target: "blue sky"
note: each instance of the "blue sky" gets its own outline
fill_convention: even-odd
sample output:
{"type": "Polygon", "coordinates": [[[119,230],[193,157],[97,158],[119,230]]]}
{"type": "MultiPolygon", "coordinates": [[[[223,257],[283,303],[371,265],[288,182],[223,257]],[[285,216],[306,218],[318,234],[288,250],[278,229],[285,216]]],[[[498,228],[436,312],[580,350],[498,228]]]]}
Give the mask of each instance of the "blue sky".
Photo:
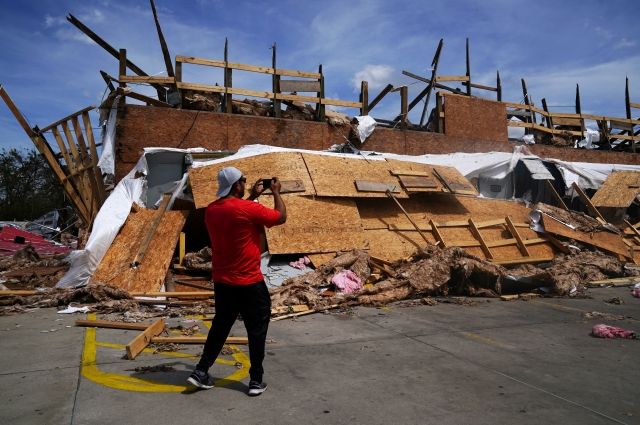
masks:
{"type": "MultiPolygon", "coordinates": [[[[495,86],[495,72],[500,69],[505,101],[521,102],[520,78],[525,78],[536,105],[544,96],[553,111],[572,112],[576,83],[580,84],[583,112],[624,117],[624,78],[630,77],[632,102],[640,102],[640,3],[636,1],[545,1],[528,2],[500,0],[392,1],[291,1],[155,0],[171,54],[222,59],[225,36],[229,39],[230,61],[271,66],[271,43],[278,43],[278,67],[314,71],[323,63],[327,97],[357,100],[361,78],[369,81],[371,99],[388,83],[409,86],[411,97],[425,86],[401,75],[403,69],[426,76],[439,38],[445,38],[439,69],[440,75],[463,75],[465,71],[464,38],[470,37],[473,81],[495,86]]],[[[148,1],[144,0],[24,0],[18,1],[0,0],[0,80],[31,124],[42,127],[85,106],[99,104],[106,88],[98,70],[117,76],[118,62],[66,21],[65,16],[71,12],[116,48],[127,48],[129,58],[151,75],[164,73],[164,65],[148,1]]],[[[4,105],[0,104],[0,148],[33,146],[4,105]]],[[[184,81],[222,84],[222,72],[185,64],[184,81]]],[[[233,85],[249,89],[270,90],[270,76],[250,73],[235,73],[233,85]]],[[[389,95],[372,113],[375,117],[392,118],[399,112],[399,94],[389,95]]],[[[420,107],[416,107],[409,119],[419,121],[420,107]]],[[[353,116],[355,110],[344,110],[353,116]]]]}

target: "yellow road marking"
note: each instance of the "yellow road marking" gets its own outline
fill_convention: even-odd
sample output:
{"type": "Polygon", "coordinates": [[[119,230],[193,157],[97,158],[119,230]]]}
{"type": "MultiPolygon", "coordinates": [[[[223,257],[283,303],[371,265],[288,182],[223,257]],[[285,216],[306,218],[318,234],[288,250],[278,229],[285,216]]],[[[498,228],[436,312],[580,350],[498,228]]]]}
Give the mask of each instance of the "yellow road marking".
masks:
{"type": "Polygon", "coordinates": [[[498,347],[504,349],[510,350],[512,348],[509,346],[501,343],[497,341],[487,337],[474,333],[461,331],[460,334],[464,336],[479,342],[498,347]]]}
{"type": "MultiPolygon", "coordinates": [[[[97,347],[119,348],[123,345],[96,341],[96,328],[88,327],[85,332],[85,341],[82,356],[81,372],[82,376],[94,382],[111,388],[129,391],[146,392],[182,392],[191,388],[186,385],[180,385],[164,384],[158,381],[133,377],[125,374],[106,372],[99,369],[97,363],[97,347]]],[[[215,386],[224,386],[243,379],[247,377],[250,364],[248,357],[239,349],[234,346],[230,346],[233,351],[232,356],[236,362],[218,358],[215,363],[230,365],[241,364],[242,368],[236,370],[231,374],[215,382],[215,386]]],[[[193,357],[184,353],[172,353],[164,352],[161,354],[177,357],[193,357]]],[[[96,313],[90,313],[87,319],[96,320],[96,313]]]]}

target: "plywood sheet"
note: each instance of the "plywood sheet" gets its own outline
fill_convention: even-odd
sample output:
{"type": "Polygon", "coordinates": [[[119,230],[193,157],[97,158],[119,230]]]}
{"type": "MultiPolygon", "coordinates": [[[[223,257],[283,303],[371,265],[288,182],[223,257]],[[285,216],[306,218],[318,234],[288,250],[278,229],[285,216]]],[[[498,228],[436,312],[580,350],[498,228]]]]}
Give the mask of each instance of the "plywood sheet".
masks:
{"type": "MultiPolygon", "coordinates": [[[[408,257],[416,252],[417,250],[426,246],[425,242],[417,232],[395,232],[384,229],[378,229],[374,230],[365,230],[365,236],[368,243],[370,255],[391,262],[408,257]]],[[[432,243],[436,243],[428,232],[426,236],[432,243]]]]}
{"type": "Polygon", "coordinates": [[[434,172],[441,180],[447,189],[451,192],[456,194],[479,195],[474,185],[469,182],[455,167],[439,166],[434,166],[434,172]]]}
{"type": "Polygon", "coordinates": [[[275,152],[214,164],[206,167],[192,168],[189,173],[190,180],[196,208],[206,207],[210,203],[216,199],[217,186],[217,175],[220,169],[230,166],[240,169],[247,178],[247,191],[249,191],[256,180],[276,176],[281,180],[301,180],[306,190],[300,194],[312,195],[316,193],[301,154],[296,152],[275,152]]]}
{"type": "Polygon", "coordinates": [[[543,218],[545,230],[550,233],[574,239],[599,248],[603,250],[621,255],[626,257],[630,257],[629,249],[623,240],[621,236],[606,231],[589,233],[574,230],[548,217],[543,218]]]}
{"type": "Polygon", "coordinates": [[[404,188],[409,192],[439,192],[446,190],[439,179],[435,175],[433,172],[433,165],[398,160],[386,158],[386,160],[389,164],[392,173],[398,175],[403,175],[407,176],[411,175],[428,177],[433,181],[434,185],[433,187],[420,188],[416,187],[404,188]]]}
{"type": "MultiPolygon", "coordinates": [[[[385,198],[386,194],[382,192],[362,192],[357,190],[355,181],[360,180],[387,184],[400,188],[399,180],[390,174],[388,162],[381,160],[352,158],[304,153],[303,156],[318,196],[347,197],[370,197],[385,198]]],[[[402,190],[394,196],[407,199],[408,195],[402,190]]]]}
{"type": "Polygon", "coordinates": [[[628,171],[615,171],[610,174],[601,187],[595,194],[591,200],[594,206],[599,207],[604,207],[627,208],[634,200],[640,192],[640,172],[628,171]]]}
{"type": "Polygon", "coordinates": [[[311,261],[312,263],[316,268],[335,258],[336,254],[336,252],[329,252],[331,253],[326,253],[308,254],[307,256],[311,261]]]}
{"type": "MultiPolygon", "coordinates": [[[[284,200],[287,210],[287,222],[282,225],[266,229],[267,240],[270,254],[309,253],[325,253],[366,247],[363,231],[355,202],[351,199],[290,196],[284,200]]],[[[273,199],[269,197],[260,197],[259,201],[268,208],[273,208],[273,199]]]]}
{"type": "Polygon", "coordinates": [[[92,281],[106,283],[129,291],[144,292],[160,290],[172,258],[181,231],[188,215],[188,211],[169,211],[165,212],[158,226],[140,266],[134,269],[129,266],[136,255],[147,229],[157,210],[139,209],[130,213],[125,223],[92,277],[92,281]]]}

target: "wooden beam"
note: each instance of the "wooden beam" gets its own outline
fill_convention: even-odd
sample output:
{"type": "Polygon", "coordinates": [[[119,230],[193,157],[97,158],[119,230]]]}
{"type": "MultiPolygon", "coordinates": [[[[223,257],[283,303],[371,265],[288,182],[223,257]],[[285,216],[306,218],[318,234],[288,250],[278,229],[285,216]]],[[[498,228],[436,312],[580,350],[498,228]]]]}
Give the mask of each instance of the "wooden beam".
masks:
{"type": "Polygon", "coordinates": [[[150,84],[173,85],[175,84],[175,77],[149,76],[134,76],[120,75],[118,80],[122,83],[150,84]]]}
{"type": "MultiPolygon", "coordinates": [[[[467,82],[468,80],[470,84],[471,82],[471,73],[470,54],[469,40],[467,37],[466,39],[466,72],[467,82]]],[[[472,86],[473,85],[469,84],[466,86],[467,90],[467,95],[471,97],[471,90],[472,86]]]]}
{"type": "MultiPolygon", "coordinates": [[[[470,82],[471,87],[480,89],[484,90],[497,92],[499,90],[495,87],[493,87],[479,84],[473,83],[471,83],[470,82]]],[[[468,84],[470,84],[467,82],[462,82],[461,84],[465,86],[468,84]]]]}
{"type": "Polygon", "coordinates": [[[400,91],[401,99],[400,123],[401,129],[407,129],[408,113],[408,86],[402,86],[400,91]]]}
{"type": "Polygon", "coordinates": [[[505,219],[507,228],[513,237],[516,239],[518,248],[523,255],[524,256],[529,257],[530,253],[527,248],[521,236],[518,232],[511,218],[508,215],[505,219]]]}
{"type": "Polygon", "coordinates": [[[494,264],[506,266],[507,265],[531,264],[546,262],[550,262],[554,260],[555,256],[546,256],[542,257],[526,257],[507,260],[489,260],[494,264]]]}
{"type": "Polygon", "coordinates": [[[116,89],[117,93],[123,96],[131,97],[132,98],[146,103],[147,105],[159,107],[167,107],[171,108],[173,106],[168,103],[160,101],[142,94],[131,91],[129,88],[124,88],[120,87],[116,89]]]}
{"type": "Polygon", "coordinates": [[[152,338],[157,336],[165,330],[165,323],[164,319],[160,319],[150,325],[130,342],[125,347],[128,359],[133,360],[139,354],[152,342],[152,338]]]}
{"type": "Polygon", "coordinates": [[[441,248],[445,248],[449,245],[445,242],[443,236],[435,222],[433,220],[429,220],[429,222],[434,237],[439,244],[441,248]]]}
{"type": "Polygon", "coordinates": [[[50,124],[47,126],[39,130],[43,133],[48,131],[55,127],[56,127],[64,122],[68,121],[73,118],[77,117],[96,108],[96,106],[88,106],[84,108],[50,124]]]}
{"type": "Polygon", "coordinates": [[[393,200],[417,231],[422,238],[427,244],[428,245],[431,243],[427,238],[422,232],[417,225],[397,199],[392,193],[391,191],[387,190],[386,195],[393,200]]]}
{"type": "Polygon", "coordinates": [[[178,298],[191,298],[195,297],[212,298],[214,297],[214,292],[210,290],[208,291],[191,291],[169,292],[152,291],[144,292],[130,292],[131,297],[155,297],[178,298]]]}
{"type": "MultiPolygon", "coordinates": [[[[442,84],[435,82],[434,81],[433,85],[436,89],[437,88],[451,92],[457,94],[462,94],[461,90],[457,88],[452,88],[442,84]]],[[[402,73],[410,77],[427,83],[431,83],[431,80],[427,78],[422,77],[416,74],[406,71],[403,70],[402,73]]]]}
{"type": "Polygon", "coordinates": [[[477,238],[480,243],[481,248],[487,259],[490,260],[494,258],[492,253],[481,234],[478,228],[472,218],[469,218],[468,221],[470,230],[473,235],[477,238]]]}
{"type": "Polygon", "coordinates": [[[17,296],[30,296],[34,295],[43,294],[43,292],[35,290],[0,290],[0,297],[17,296]]]}
{"type": "Polygon", "coordinates": [[[100,70],[100,73],[108,87],[110,91],[114,91],[115,89],[115,85],[114,87],[113,82],[115,79],[109,75],[109,74],[102,70],[100,70]]]}
{"type": "Polygon", "coordinates": [[[363,116],[368,115],[369,108],[368,105],[368,82],[366,81],[361,81],[361,90],[359,100],[361,104],[360,115],[363,116]]]}
{"type": "Polygon", "coordinates": [[[556,201],[559,207],[563,208],[564,210],[569,211],[569,209],[562,198],[558,193],[553,185],[550,180],[543,180],[545,181],[545,185],[547,189],[551,193],[553,197],[556,201]]]}
{"type": "Polygon", "coordinates": [[[369,104],[368,109],[369,113],[387,94],[393,90],[393,85],[389,84],[387,84],[387,85],[369,104]]]}
{"type": "Polygon", "coordinates": [[[104,182],[100,168],[98,166],[98,157],[95,140],[91,123],[88,112],[83,112],[82,117],[83,121],[87,138],[89,145],[89,149],[91,156],[91,161],[98,185],[98,195],[99,201],[100,207],[107,198],[106,191],[104,186],[104,182]]]}
{"type": "MultiPolygon", "coordinates": [[[[275,95],[282,91],[281,80],[279,75],[272,73],[272,91],[275,95]]],[[[281,118],[281,101],[274,97],[273,103],[274,113],[274,117],[281,118]]],[[[271,46],[272,52],[272,68],[275,69],[277,68],[276,45],[275,41],[271,46]]],[[[293,90],[283,90],[286,91],[295,91],[293,90]]]]}
{"type": "Polygon", "coordinates": [[[467,76],[436,76],[435,79],[436,82],[467,82],[469,81],[469,77],[467,76]]]}
{"type": "Polygon", "coordinates": [[[155,23],[160,44],[167,73],[170,78],[175,76],[172,63],[171,58],[166,41],[163,35],[155,5],[154,0],[150,0],[150,3],[155,23]]]}
{"type": "Polygon", "coordinates": [[[112,329],[133,330],[146,330],[150,324],[138,323],[130,323],[114,321],[100,320],[76,320],[75,326],[84,327],[89,327],[108,328],[112,329]]]}
{"type": "Polygon", "coordinates": [[[500,76],[499,71],[497,71],[496,78],[496,87],[497,97],[497,101],[501,102],[502,100],[502,88],[500,76]]]}
{"type": "MultiPolygon", "coordinates": [[[[70,13],[67,17],[68,21],[115,58],[119,60],[119,52],[85,25],[70,13]]],[[[133,71],[135,73],[140,76],[149,76],[142,69],[129,60],[126,60],[126,67],[133,71]]],[[[154,85],[158,93],[159,100],[166,100],[166,91],[162,86],[154,85]]],[[[119,75],[125,74],[127,72],[120,72],[119,75]]]]}
{"type": "MultiPolygon", "coordinates": [[[[151,343],[162,344],[172,343],[177,344],[194,344],[198,345],[205,344],[207,337],[202,337],[196,336],[188,337],[184,336],[180,337],[162,337],[156,336],[151,339],[151,343]]],[[[244,345],[248,344],[248,337],[227,337],[225,344],[244,345]]]]}
{"type": "Polygon", "coordinates": [[[316,73],[294,70],[270,68],[239,63],[231,62],[227,62],[225,65],[225,61],[207,59],[187,56],[176,56],[176,60],[177,62],[224,68],[226,67],[238,70],[269,74],[276,74],[282,76],[306,78],[319,80],[322,77],[320,72],[316,73]]]}
{"type": "Polygon", "coordinates": [[[575,182],[572,183],[572,187],[576,192],[583,203],[586,205],[588,209],[595,217],[600,219],[606,223],[605,219],[598,210],[593,204],[590,199],[575,182]]]}
{"type": "Polygon", "coordinates": [[[161,220],[168,207],[169,202],[171,198],[171,193],[165,193],[159,206],[154,215],[153,221],[149,224],[145,232],[145,235],[143,240],[134,259],[131,264],[131,267],[137,267],[143,260],[146,254],[146,252],[161,220]]]}

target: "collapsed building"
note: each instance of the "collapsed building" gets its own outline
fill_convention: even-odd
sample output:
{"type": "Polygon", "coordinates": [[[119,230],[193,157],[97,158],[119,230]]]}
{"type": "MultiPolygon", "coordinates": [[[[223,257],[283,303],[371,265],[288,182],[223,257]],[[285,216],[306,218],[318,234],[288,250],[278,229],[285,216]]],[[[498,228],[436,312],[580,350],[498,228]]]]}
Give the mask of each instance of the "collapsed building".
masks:
{"type": "MultiPolygon", "coordinates": [[[[110,93],[99,108],[104,125],[100,141],[93,132],[89,112],[97,108],[90,106],[42,128],[32,128],[1,85],[0,95],[56,175],[89,237],[70,256],[71,267],[55,286],[66,288],[106,284],[126,291],[117,297],[154,297],[149,303],[193,303],[194,289],[210,290],[207,274],[212,266],[202,211],[215,197],[217,171],[230,164],[242,170],[249,180],[279,176],[290,217],[285,225],[265,230],[263,244],[266,276],[285,274],[271,280],[275,314],[312,311],[357,304],[377,305],[399,300],[449,294],[492,296],[530,292],[538,287],[543,294],[574,295],[586,284],[635,275],[640,241],[638,202],[640,191],[640,160],[635,147],[640,138],[640,120],[631,115],[640,105],[631,101],[628,79],[625,92],[626,118],[582,114],[578,87],[574,114],[559,113],[535,106],[523,80],[523,104],[503,102],[499,72],[494,87],[473,82],[468,41],[465,75],[439,75],[437,66],[444,41],[439,42],[429,77],[402,71],[426,87],[412,100],[407,87],[388,86],[370,99],[367,82],[363,80],[358,101],[325,98],[322,66],[317,72],[279,69],[274,44],[271,66],[229,62],[226,42],[223,60],[170,55],[153,7],[167,72],[165,76],[150,76],[132,62],[124,49],[116,50],[71,14],[67,20],[119,60],[118,78],[101,71],[110,93]],[[232,76],[239,71],[270,75],[272,92],[234,87],[232,76]],[[224,82],[214,85],[184,81],[187,65],[223,69],[224,82]],[[373,117],[376,105],[399,92],[401,108],[393,121],[373,117]],[[509,128],[525,128],[523,142],[509,139],[509,128]],[[420,123],[410,123],[408,112],[423,105],[420,123]],[[154,88],[157,98],[134,91],[141,84],[154,88]],[[348,108],[353,118],[328,108],[348,108]],[[477,96],[485,92],[495,93],[496,101],[477,96]],[[238,99],[241,95],[264,100],[238,99]]],[[[55,305],[74,289],[59,289],[48,295],[36,294],[35,305],[55,305]]],[[[257,200],[272,207],[268,192],[257,200]]],[[[17,286],[2,294],[16,296],[17,286]]]]}

